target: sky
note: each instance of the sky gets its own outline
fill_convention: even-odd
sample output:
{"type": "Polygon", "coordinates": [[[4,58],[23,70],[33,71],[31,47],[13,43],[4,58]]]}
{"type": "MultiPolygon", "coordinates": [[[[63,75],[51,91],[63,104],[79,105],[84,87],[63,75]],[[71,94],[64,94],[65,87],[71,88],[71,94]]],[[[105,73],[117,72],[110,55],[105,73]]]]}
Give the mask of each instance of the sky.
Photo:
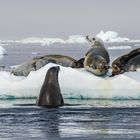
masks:
{"type": "Polygon", "coordinates": [[[140,0],[0,0],[0,39],[20,39],[28,37],[57,37],[66,38],[70,35],[74,35],[78,34],[85,35],[90,35],[94,36],[102,30],[106,31],[110,30],[118,32],[121,37],[128,37],[132,39],[140,39],[140,7],[139,9],[140,4],[140,0]]]}

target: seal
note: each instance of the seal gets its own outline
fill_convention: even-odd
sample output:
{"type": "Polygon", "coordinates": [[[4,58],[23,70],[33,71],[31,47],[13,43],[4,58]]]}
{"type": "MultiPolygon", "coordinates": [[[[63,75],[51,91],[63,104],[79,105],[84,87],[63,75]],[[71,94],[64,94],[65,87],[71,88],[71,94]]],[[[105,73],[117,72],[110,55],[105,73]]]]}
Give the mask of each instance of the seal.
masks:
{"type": "Polygon", "coordinates": [[[39,96],[36,103],[37,106],[48,107],[56,107],[63,106],[64,104],[63,98],[61,92],[59,85],[58,79],[58,75],[60,68],[59,66],[55,66],[57,67],[52,67],[48,70],[46,75],[45,78],[44,82],[41,88],[39,96]]]}
{"type": "Polygon", "coordinates": [[[39,69],[49,63],[53,63],[58,64],[63,66],[68,67],[78,68],[78,63],[76,63],[77,61],[73,58],[68,56],[55,54],[51,54],[53,55],[47,55],[34,57],[34,58],[26,62],[25,62],[16,68],[11,71],[11,73],[12,73],[17,76],[28,76],[28,75],[31,71],[35,71],[39,69]],[[74,64],[75,62],[76,64],[76,65],[74,64]]]}
{"type": "Polygon", "coordinates": [[[88,39],[90,38],[87,35],[86,39],[91,43],[92,43],[91,47],[92,47],[85,55],[84,64],[84,68],[88,71],[98,76],[99,76],[103,75],[107,73],[109,68],[110,68],[109,63],[110,63],[110,59],[109,54],[107,50],[104,45],[103,41],[97,38],[88,39]]]}
{"type": "Polygon", "coordinates": [[[72,68],[84,68],[84,58],[82,58],[78,60],[74,62],[73,61],[72,68]]]}
{"type": "Polygon", "coordinates": [[[113,76],[126,72],[132,71],[136,71],[137,68],[140,68],[140,48],[136,48],[138,49],[135,49],[126,54],[123,55],[118,58],[112,62],[112,76],[113,76]]]}

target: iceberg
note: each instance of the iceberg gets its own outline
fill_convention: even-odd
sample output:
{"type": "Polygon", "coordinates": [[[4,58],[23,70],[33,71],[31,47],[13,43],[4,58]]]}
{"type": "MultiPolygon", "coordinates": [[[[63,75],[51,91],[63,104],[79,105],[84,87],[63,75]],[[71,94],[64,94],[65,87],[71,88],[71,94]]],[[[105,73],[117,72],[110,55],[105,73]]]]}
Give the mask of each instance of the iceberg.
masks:
{"type": "Polygon", "coordinates": [[[80,35],[72,35],[70,36],[69,36],[67,40],[66,40],[59,38],[43,38],[31,37],[19,40],[6,40],[1,42],[6,43],[16,43],[29,44],[38,43],[42,45],[40,46],[46,46],[47,44],[47,46],[51,45],[55,43],[66,44],[73,44],[78,43],[80,44],[87,43],[87,42],[84,36],[80,35]]]}
{"type": "MultiPolygon", "coordinates": [[[[42,46],[46,46],[47,44],[47,46],[51,45],[55,43],[66,44],[83,44],[88,43],[88,42],[85,37],[84,35],[71,35],[67,38],[69,39],[55,38],[45,37],[41,38],[35,37],[31,37],[19,40],[1,40],[0,42],[5,44],[6,43],[21,43],[25,44],[38,43],[42,45],[42,46]]],[[[93,35],[93,37],[97,36],[96,37],[101,39],[105,42],[136,42],[136,43],[140,42],[140,40],[130,40],[129,38],[125,37],[119,37],[119,34],[117,32],[113,31],[107,31],[105,32],[101,30],[97,35],[93,35]]]]}
{"type": "Polygon", "coordinates": [[[64,42],[67,43],[72,44],[79,43],[83,43],[81,44],[86,43],[87,43],[87,41],[85,37],[86,36],[78,35],[73,35],[68,37],[70,38],[64,42]]]}
{"type": "Polygon", "coordinates": [[[60,43],[64,44],[66,42],[62,39],[58,38],[40,38],[30,37],[32,38],[28,38],[18,41],[21,43],[26,44],[35,43],[39,43],[43,46],[48,45],[50,45],[54,43],[60,43]]]}
{"type": "MultiPolygon", "coordinates": [[[[118,75],[119,76],[111,77],[107,76],[103,77],[99,77],[92,74],[88,72],[83,68],[84,69],[75,69],[67,67],[60,66],[60,68],[59,77],[58,77],[61,90],[62,94],[65,99],[69,98],[82,99],[140,99],[140,71],[127,73],[118,75]]],[[[10,72],[0,71],[0,99],[15,98],[36,98],[39,94],[40,89],[44,80],[47,70],[51,67],[56,65],[50,63],[40,69],[36,71],[32,71],[27,77],[21,77],[15,76],[9,73],[10,72]]]]}
{"type": "Polygon", "coordinates": [[[60,38],[37,38],[33,37],[24,39],[18,42],[20,42],[24,44],[35,43],[39,43],[43,46],[48,45],[48,46],[54,44],[54,43],[67,44],[83,43],[86,43],[87,42],[84,36],[80,35],[71,35],[73,36],[68,36],[70,37],[66,40],[64,40],[60,38]]]}
{"type": "Polygon", "coordinates": [[[129,38],[123,37],[119,37],[118,33],[113,31],[109,31],[105,32],[104,31],[100,31],[100,33],[99,33],[95,36],[101,39],[106,42],[124,42],[129,41],[129,38]]]}

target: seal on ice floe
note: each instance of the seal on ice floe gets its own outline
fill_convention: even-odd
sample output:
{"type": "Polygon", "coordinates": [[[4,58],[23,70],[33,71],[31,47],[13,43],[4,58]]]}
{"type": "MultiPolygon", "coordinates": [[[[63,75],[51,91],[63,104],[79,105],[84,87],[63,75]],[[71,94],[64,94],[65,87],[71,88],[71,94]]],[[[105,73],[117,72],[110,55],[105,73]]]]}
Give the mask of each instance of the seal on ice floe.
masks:
{"type": "Polygon", "coordinates": [[[130,71],[136,71],[137,68],[140,68],[140,48],[136,48],[138,49],[135,49],[130,52],[126,54],[121,56],[114,61],[112,63],[112,76],[118,75],[118,74],[130,71]]]}
{"type": "Polygon", "coordinates": [[[92,48],[86,53],[84,61],[84,68],[88,71],[94,74],[99,76],[103,75],[107,73],[109,68],[110,68],[109,63],[110,63],[110,59],[108,51],[106,49],[102,40],[95,38],[89,38],[87,35],[86,39],[92,44],[91,46],[92,48]]]}
{"type": "Polygon", "coordinates": [[[48,70],[46,75],[45,78],[44,82],[41,88],[39,96],[36,103],[37,106],[48,107],[56,107],[63,106],[64,104],[63,98],[61,92],[59,85],[58,79],[58,75],[60,68],[59,66],[55,66],[57,67],[52,67],[48,70]]]}
{"type": "Polygon", "coordinates": [[[18,67],[12,70],[12,73],[17,76],[27,76],[31,71],[35,71],[39,69],[49,63],[52,63],[61,65],[67,67],[78,68],[82,67],[79,61],[77,61],[73,58],[68,56],[61,55],[57,55],[53,54],[55,55],[51,55],[39,56],[33,58],[33,59],[26,62],[25,62],[18,67]]]}

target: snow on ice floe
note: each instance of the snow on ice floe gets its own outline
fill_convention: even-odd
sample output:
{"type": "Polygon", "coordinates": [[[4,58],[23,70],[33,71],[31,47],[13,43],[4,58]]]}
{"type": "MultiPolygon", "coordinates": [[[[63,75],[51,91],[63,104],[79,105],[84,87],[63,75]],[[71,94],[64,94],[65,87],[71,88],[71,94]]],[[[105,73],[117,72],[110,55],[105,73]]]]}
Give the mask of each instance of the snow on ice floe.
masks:
{"type": "MultiPolygon", "coordinates": [[[[88,72],[83,69],[74,69],[66,67],[60,66],[59,79],[60,86],[62,94],[64,98],[87,99],[95,99],[99,98],[103,99],[140,99],[140,71],[134,72],[130,72],[125,74],[121,74],[117,76],[113,77],[99,77],[92,74],[88,72]]],[[[30,98],[37,97],[38,95],[45,76],[48,69],[53,66],[57,66],[54,64],[47,64],[47,65],[43,67],[37,71],[33,71],[27,76],[29,77],[20,77],[12,75],[10,73],[3,71],[0,72],[0,98],[7,98],[11,97],[18,98],[30,98]]]]}
{"type": "Polygon", "coordinates": [[[96,36],[102,39],[103,41],[108,42],[122,42],[129,41],[129,38],[123,37],[119,37],[119,34],[117,32],[111,31],[103,32],[105,31],[99,31],[101,32],[96,35],[96,36]]]}

